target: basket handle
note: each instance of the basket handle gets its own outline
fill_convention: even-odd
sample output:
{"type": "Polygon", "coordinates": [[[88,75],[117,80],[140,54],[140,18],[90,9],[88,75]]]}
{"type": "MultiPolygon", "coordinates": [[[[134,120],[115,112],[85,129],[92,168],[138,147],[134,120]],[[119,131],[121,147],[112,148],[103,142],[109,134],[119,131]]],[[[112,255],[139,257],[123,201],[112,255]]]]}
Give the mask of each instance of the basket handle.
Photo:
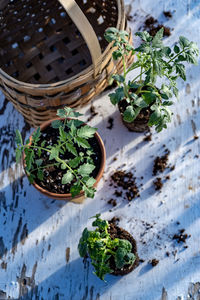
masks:
{"type": "Polygon", "coordinates": [[[101,55],[101,50],[100,45],[95,32],[92,27],[88,20],[78,5],[75,1],[76,0],[58,0],[62,5],[65,9],[67,13],[75,24],[86,42],[90,52],[93,64],[94,70],[94,78],[99,73],[101,66],[102,65],[98,64],[98,60],[101,55]]]}

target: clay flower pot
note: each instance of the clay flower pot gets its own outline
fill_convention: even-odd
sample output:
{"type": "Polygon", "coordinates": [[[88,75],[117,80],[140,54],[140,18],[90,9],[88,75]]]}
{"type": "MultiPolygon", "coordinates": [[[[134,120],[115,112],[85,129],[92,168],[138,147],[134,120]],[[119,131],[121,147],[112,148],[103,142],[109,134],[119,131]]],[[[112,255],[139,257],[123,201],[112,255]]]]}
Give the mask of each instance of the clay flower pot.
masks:
{"type": "MultiPolygon", "coordinates": [[[[41,193],[51,198],[59,200],[64,200],[71,201],[77,203],[82,203],[85,198],[84,192],[82,191],[77,195],[73,197],[72,197],[71,193],[62,194],[51,192],[46,189],[42,187],[37,183],[33,181],[33,186],[41,193]]],[[[97,176],[95,177],[96,181],[94,185],[94,187],[96,187],[102,176],[104,171],[106,158],[105,146],[100,136],[96,131],[94,135],[96,139],[101,151],[101,161],[99,170],[97,176]]],[[[41,132],[45,130],[53,121],[58,120],[63,120],[60,118],[56,118],[45,122],[40,125],[41,132]]],[[[23,156],[23,166],[26,174],[25,165],[25,156],[23,156]]],[[[30,142],[31,144],[32,135],[30,137],[30,142]]]]}

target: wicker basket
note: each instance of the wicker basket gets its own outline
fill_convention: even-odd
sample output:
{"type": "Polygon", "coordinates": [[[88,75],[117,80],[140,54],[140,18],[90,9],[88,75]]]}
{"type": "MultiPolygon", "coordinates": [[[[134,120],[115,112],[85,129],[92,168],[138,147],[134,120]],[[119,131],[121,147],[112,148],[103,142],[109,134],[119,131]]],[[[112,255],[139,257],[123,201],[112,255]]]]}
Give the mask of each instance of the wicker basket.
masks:
{"type": "MultiPolygon", "coordinates": [[[[73,107],[82,106],[107,87],[110,75],[114,72],[122,72],[122,62],[114,63],[112,59],[112,52],[111,45],[106,42],[103,36],[107,27],[114,26],[121,30],[125,29],[126,25],[123,0],[75,0],[31,0],[0,0],[0,87],[7,99],[9,99],[30,125],[36,127],[44,121],[55,117],[57,109],[66,105],[73,107]]],[[[133,60],[130,56],[128,64],[133,60]]]]}

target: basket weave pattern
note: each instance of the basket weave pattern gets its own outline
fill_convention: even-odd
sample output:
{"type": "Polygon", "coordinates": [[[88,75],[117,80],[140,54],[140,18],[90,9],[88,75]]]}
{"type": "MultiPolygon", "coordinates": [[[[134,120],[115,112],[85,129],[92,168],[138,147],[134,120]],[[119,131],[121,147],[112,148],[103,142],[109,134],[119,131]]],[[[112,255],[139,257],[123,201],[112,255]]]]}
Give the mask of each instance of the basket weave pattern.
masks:
{"type": "Polygon", "coordinates": [[[3,3],[7,2],[2,10],[2,3],[0,3],[0,49],[0,87],[5,95],[23,115],[28,122],[33,126],[39,126],[43,121],[54,117],[58,108],[67,105],[74,107],[83,105],[95,96],[99,94],[108,84],[108,80],[112,72],[120,72],[122,69],[122,62],[115,65],[112,59],[112,51],[103,36],[106,29],[111,26],[118,26],[119,29],[125,29],[125,23],[122,0],[97,0],[93,1],[85,0],[76,0],[77,4],[88,20],[94,30],[100,45],[102,55],[97,63],[100,71],[94,75],[93,64],[90,51],[80,31],[62,6],[59,1],[51,0],[46,1],[38,0],[3,0],[3,3]]]}

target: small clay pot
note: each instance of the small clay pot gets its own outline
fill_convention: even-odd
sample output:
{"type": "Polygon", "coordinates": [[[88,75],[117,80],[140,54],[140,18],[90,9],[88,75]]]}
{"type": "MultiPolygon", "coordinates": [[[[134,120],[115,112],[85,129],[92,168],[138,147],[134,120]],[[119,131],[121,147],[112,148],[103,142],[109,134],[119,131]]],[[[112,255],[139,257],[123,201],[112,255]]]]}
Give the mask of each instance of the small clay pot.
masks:
{"type": "Polygon", "coordinates": [[[114,258],[111,257],[110,262],[110,268],[114,270],[111,274],[116,276],[121,275],[125,275],[133,271],[139,264],[139,258],[137,252],[137,247],[136,242],[132,235],[128,232],[122,228],[119,227],[112,223],[110,223],[110,225],[108,229],[109,234],[110,234],[112,239],[117,238],[121,239],[125,239],[129,241],[132,245],[132,252],[136,257],[136,258],[135,262],[131,265],[126,265],[121,269],[117,269],[115,266],[114,258]]]}
{"type": "MultiPolygon", "coordinates": [[[[84,191],[82,191],[77,195],[74,197],[72,197],[71,193],[65,194],[63,194],[53,193],[45,189],[39,185],[35,182],[34,181],[32,185],[41,193],[51,198],[59,200],[64,200],[71,201],[77,203],[81,203],[83,202],[85,198],[84,191]]],[[[101,150],[101,162],[100,166],[99,171],[96,177],[95,176],[96,181],[94,185],[95,188],[103,175],[104,169],[105,168],[106,156],[105,147],[103,142],[100,136],[96,131],[94,135],[94,136],[98,142],[99,145],[101,150]]],[[[51,120],[50,120],[43,123],[40,126],[41,131],[42,131],[49,126],[55,120],[64,120],[60,118],[56,118],[51,120]]],[[[25,156],[23,156],[23,166],[26,174],[25,165],[25,156]]],[[[31,143],[32,135],[31,135],[30,139],[30,143],[31,143]]]]}
{"type": "Polygon", "coordinates": [[[145,108],[141,110],[141,111],[134,121],[130,123],[131,122],[128,122],[124,121],[123,116],[123,114],[128,104],[124,98],[118,105],[122,120],[123,124],[130,130],[128,131],[137,132],[145,132],[150,130],[148,124],[150,116],[150,110],[149,108],[145,108]]]}

